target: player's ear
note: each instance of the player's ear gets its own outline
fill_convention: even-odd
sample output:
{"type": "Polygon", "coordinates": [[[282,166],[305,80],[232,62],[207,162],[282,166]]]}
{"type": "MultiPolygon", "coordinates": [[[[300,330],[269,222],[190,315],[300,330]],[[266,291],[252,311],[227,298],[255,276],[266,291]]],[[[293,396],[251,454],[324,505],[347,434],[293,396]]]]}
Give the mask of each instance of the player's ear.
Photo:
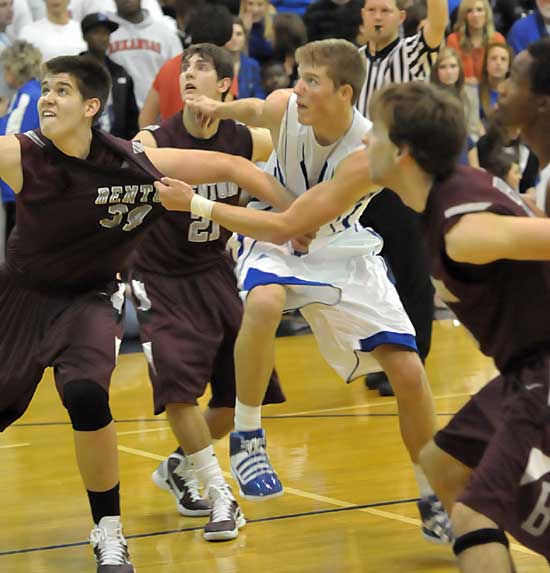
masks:
{"type": "Polygon", "coordinates": [[[228,92],[232,84],[232,80],[228,77],[227,77],[218,81],[218,90],[220,94],[223,94],[228,92]]]}
{"type": "Polygon", "coordinates": [[[538,109],[539,113],[546,115],[550,115],[550,96],[544,95],[545,96],[540,96],[538,102],[538,109]]]}
{"type": "Polygon", "coordinates": [[[101,101],[97,98],[88,98],[85,103],[85,117],[92,117],[97,114],[101,107],[101,101]]]}
{"type": "Polygon", "coordinates": [[[343,84],[339,87],[339,91],[343,98],[350,101],[351,102],[353,102],[353,89],[351,85],[349,84],[343,84]]]}

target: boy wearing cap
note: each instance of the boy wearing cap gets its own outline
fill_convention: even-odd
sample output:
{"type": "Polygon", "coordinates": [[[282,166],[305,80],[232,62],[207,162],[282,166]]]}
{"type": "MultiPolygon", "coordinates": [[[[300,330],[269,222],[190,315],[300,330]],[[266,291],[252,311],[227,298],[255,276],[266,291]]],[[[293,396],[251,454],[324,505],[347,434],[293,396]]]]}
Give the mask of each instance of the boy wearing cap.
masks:
{"type": "Polygon", "coordinates": [[[103,63],[111,75],[112,85],[111,95],[105,110],[99,119],[99,127],[112,134],[125,139],[130,139],[138,132],[138,110],[134,94],[133,79],[125,69],[107,56],[110,34],[120,26],[108,18],[104,13],[90,13],[81,22],[82,34],[89,50],[82,53],[88,55],[103,63]]]}

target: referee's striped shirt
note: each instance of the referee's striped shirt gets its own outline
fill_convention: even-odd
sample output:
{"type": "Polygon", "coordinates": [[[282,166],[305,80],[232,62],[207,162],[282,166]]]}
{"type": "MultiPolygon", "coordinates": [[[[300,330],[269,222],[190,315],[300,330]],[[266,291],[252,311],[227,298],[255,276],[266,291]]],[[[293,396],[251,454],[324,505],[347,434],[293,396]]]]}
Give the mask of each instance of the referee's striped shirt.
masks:
{"type": "Polygon", "coordinates": [[[429,78],[431,68],[436,59],[439,47],[431,48],[426,44],[422,31],[415,35],[404,38],[398,38],[382,50],[373,55],[369,54],[366,45],[359,50],[365,58],[367,71],[366,80],[357,103],[357,108],[364,116],[368,118],[368,107],[374,91],[389,83],[403,83],[416,80],[421,80],[429,78]]]}

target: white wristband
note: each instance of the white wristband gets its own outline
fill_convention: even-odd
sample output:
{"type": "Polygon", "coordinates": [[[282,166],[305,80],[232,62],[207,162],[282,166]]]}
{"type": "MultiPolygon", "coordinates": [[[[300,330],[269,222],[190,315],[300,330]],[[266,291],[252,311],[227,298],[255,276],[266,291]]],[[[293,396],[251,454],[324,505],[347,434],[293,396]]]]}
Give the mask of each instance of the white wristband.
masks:
{"type": "Polygon", "coordinates": [[[215,202],[211,200],[205,198],[200,195],[195,193],[191,199],[190,208],[191,213],[200,217],[210,220],[213,207],[214,207],[215,202]]]}

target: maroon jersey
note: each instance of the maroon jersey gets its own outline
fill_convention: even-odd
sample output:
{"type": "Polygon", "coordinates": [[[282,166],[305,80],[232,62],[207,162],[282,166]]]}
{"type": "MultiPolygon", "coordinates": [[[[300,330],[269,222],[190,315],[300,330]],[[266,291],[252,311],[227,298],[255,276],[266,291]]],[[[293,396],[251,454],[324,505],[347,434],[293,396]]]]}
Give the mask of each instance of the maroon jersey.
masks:
{"type": "Polygon", "coordinates": [[[424,229],[428,239],[431,257],[432,275],[442,297],[477,340],[483,353],[494,358],[497,367],[503,372],[514,368],[537,352],[550,349],[550,322],[546,311],[550,306],[550,262],[501,260],[485,265],[459,264],[448,258],[445,251],[444,238],[447,232],[465,215],[476,212],[489,212],[509,216],[529,216],[528,210],[518,196],[502,181],[485,172],[460,165],[449,178],[435,183],[430,193],[423,217],[424,229]]]}
{"type": "Polygon", "coordinates": [[[20,282],[37,288],[76,291],[89,289],[112,280],[124,267],[129,254],[134,250],[142,233],[163,210],[152,183],[162,176],[147,158],[140,143],[126,141],[94,129],[89,156],[84,160],[63,154],[38,130],[16,135],[20,143],[23,178],[23,187],[16,197],[16,226],[10,237],[6,263],[10,275],[20,282]]]}
{"type": "MultiPolygon", "coordinates": [[[[147,240],[141,244],[134,263],[136,268],[145,272],[176,276],[202,271],[217,263],[224,255],[225,245],[230,233],[214,222],[188,213],[178,212],[165,212],[158,222],[149,232],[147,240]]],[[[159,125],[148,128],[156,140],[158,147],[170,147],[216,151],[237,155],[250,159],[252,155],[252,139],[249,129],[230,120],[221,121],[217,133],[209,139],[198,139],[189,134],[183,124],[181,111],[159,125]]],[[[209,199],[231,204],[238,204],[240,189],[232,182],[221,182],[216,184],[195,186],[194,191],[209,199]]]]}

